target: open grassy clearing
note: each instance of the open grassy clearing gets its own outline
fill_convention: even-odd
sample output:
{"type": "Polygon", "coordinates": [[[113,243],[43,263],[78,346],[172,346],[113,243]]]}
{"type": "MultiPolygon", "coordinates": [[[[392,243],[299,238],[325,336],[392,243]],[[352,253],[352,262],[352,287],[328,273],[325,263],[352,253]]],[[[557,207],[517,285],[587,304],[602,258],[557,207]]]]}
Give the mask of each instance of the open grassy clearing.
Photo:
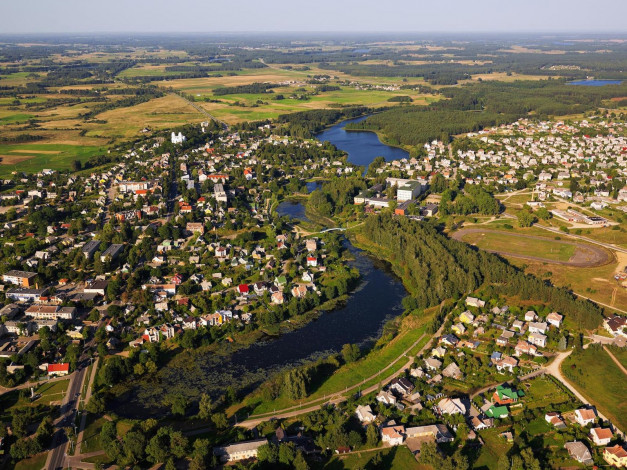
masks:
{"type": "Polygon", "coordinates": [[[552,264],[511,257],[507,257],[511,264],[524,268],[525,272],[533,274],[541,278],[548,279],[553,285],[570,288],[575,292],[600,302],[620,308],[624,308],[627,304],[627,289],[622,288],[613,277],[617,269],[623,267],[615,262],[600,267],[586,268],[552,264]]]}
{"type": "Polygon", "coordinates": [[[575,252],[576,247],[573,245],[563,244],[550,239],[543,240],[511,236],[505,232],[487,231],[480,233],[469,233],[463,236],[463,241],[477,246],[482,249],[517,254],[524,256],[536,256],[549,259],[561,261],[567,261],[572,257],[575,252]]]}
{"type": "Polygon", "coordinates": [[[597,348],[590,348],[574,352],[562,362],[562,372],[569,381],[576,387],[578,391],[592,403],[621,429],[627,429],[627,387],[625,387],[625,377],[623,373],[607,354],[597,348]]]}
{"type": "Polygon", "coordinates": [[[524,383],[524,386],[521,386],[526,395],[524,399],[524,406],[528,408],[543,408],[553,404],[556,404],[574,400],[570,393],[558,386],[550,377],[542,376],[524,383]]]}
{"type": "Polygon", "coordinates": [[[381,458],[381,462],[377,468],[384,468],[390,470],[417,470],[422,468],[406,446],[400,446],[378,451],[373,451],[355,452],[349,455],[335,456],[323,466],[313,467],[326,470],[354,470],[366,468],[367,465],[378,453],[381,458]]]}
{"type": "Polygon", "coordinates": [[[102,450],[102,446],[100,442],[100,433],[103,426],[106,421],[105,417],[99,417],[90,413],[87,419],[87,423],[83,435],[83,440],[81,444],[81,453],[88,453],[100,450],[102,450]]]}

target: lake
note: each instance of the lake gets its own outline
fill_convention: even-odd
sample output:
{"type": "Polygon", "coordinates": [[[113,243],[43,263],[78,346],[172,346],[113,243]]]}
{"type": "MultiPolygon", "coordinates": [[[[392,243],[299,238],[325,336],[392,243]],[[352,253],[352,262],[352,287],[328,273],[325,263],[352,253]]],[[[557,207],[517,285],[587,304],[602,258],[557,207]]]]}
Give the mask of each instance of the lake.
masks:
{"type": "Polygon", "coordinates": [[[361,122],[369,116],[365,116],[359,118],[347,120],[337,124],[323,131],[316,136],[320,141],[327,141],[333,144],[339,149],[348,153],[348,161],[356,165],[362,165],[366,167],[378,156],[382,156],[388,161],[409,158],[409,153],[401,148],[393,147],[382,143],[376,133],[364,131],[346,131],[345,126],[350,123],[361,122]]]}
{"type": "Polygon", "coordinates": [[[584,80],[580,80],[574,81],[567,83],[567,85],[584,86],[594,86],[599,87],[597,86],[614,85],[618,85],[622,84],[622,80],[601,80],[588,79],[584,80]]]}

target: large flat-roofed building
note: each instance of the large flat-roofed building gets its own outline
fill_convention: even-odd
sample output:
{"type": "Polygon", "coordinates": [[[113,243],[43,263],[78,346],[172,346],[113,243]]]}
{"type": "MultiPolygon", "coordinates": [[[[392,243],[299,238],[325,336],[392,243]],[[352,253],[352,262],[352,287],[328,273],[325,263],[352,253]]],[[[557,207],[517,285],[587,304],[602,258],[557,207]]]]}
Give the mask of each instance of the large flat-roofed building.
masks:
{"type": "Polygon", "coordinates": [[[91,259],[94,254],[98,249],[100,246],[101,241],[95,240],[91,240],[84,244],[81,250],[83,254],[88,260],[91,259]]]}
{"type": "Polygon", "coordinates": [[[37,273],[24,271],[15,270],[11,270],[3,275],[3,281],[11,284],[18,285],[24,287],[31,287],[34,283],[34,279],[37,275],[37,273]]]}
{"type": "Polygon", "coordinates": [[[267,439],[260,439],[232,444],[226,446],[214,448],[214,454],[223,462],[229,462],[255,458],[257,458],[258,448],[268,443],[267,439]]]}
{"type": "Polygon", "coordinates": [[[417,196],[421,194],[423,186],[420,182],[411,180],[406,183],[402,185],[397,188],[397,202],[409,201],[414,200],[417,196]]]}
{"type": "Polygon", "coordinates": [[[10,299],[16,301],[31,302],[35,302],[39,301],[41,297],[47,293],[47,289],[41,289],[19,288],[7,290],[6,296],[10,299]]]}
{"type": "Polygon", "coordinates": [[[105,262],[108,257],[111,261],[112,260],[116,259],[118,255],[123,251],[124,245],[122,244],[111,244],[101,255],[101,262],[105,262]]]}
{"type": "Polygon", "coordinates": [[[55,305],[32,305],[25,311],[25,315],[38,320],[72,320],[76,312],[76,307],[62,307],[55,305]]]}

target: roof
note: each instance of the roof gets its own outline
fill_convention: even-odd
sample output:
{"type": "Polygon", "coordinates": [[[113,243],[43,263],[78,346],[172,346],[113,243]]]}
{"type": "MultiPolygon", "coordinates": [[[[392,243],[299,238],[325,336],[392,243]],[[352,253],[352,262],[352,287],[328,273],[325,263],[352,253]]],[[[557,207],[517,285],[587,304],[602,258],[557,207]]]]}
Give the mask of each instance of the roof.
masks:
{"type": "Polygon", "coordinates": [[[4,276],[8,276],[15,277],[25,278],[29,279],[34,277],[37,276],[37,273],[24,271],[16,270],[10,270],[4,274],[4,276]]]}
{"type": "Polygon", "coordinates": [[[610,439],[613,437],[613,433],[611,429],[607,428],[592,428],[590,432],[595,435],[598,439],[610,439]]]}
{"type": "Polygon", "coordinates": [[[69,372],[69,363],[61,363],[57,364],[49,364],[48,367],[48,372],[69,372]]]}
{"type": "Polygon", "coordinates": [[[605,450],[606,453],[609,453],[619,458],[627,458],[627,451],[622,447],[618,444],[614,445],[616,446],[610,447],[606,447],[605,450]]]}

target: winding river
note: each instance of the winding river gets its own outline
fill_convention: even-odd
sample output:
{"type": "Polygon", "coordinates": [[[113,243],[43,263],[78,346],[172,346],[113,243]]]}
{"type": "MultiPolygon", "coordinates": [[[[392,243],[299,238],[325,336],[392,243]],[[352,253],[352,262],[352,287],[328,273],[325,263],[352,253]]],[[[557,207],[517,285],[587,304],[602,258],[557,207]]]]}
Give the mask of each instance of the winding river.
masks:
{"type": "MultiPolygon", "coordinates": [[[[321,315],[315,320],[298,329],[270,338],[246,348],[219,355],[202,351],[188,352],[175,356],[166,367],[162,368],[149,383],[141,383],[132,387],[127,395],[112,405],[116,412],[122,415],[157,415],[161,413],[159,405],[168,393],[179,392],[194,400],[203,391],[215,397],[224,393],[227,385],[235,383],[246,390],[250,390],[268,378],[273,372],[340,351],[345,343],[368,344],[380,336],[384,323],[402,313],[401,302],[406,292],[400,280],[394,276],[386,264],[364,253],[345,240],[345,245],[355,259],[349,263],[359,269],[362,279],[360,284],[341,308],[321,315]]],[[[341,130],[346,123],[341,123],[325,132],[320,138],[334,139],[336,135],[341,136],[341,144],[353,159],[367,165],[363,151],[365,137],[370,141],[374,138],[379,141],[375,134],[364,132],[346,132],[341,130]],[[352,138],[356,147],[349,146],[352,138]]],[[[297,219],[305,217],[304,208],[300,203],[284,202],[278,206],[278,213],[297,219]]],[[[386,156],[396,155],[399,150],[385,146],[389,151],[386,156]]],[[[377,150],[369,153],[371,160],[382,153],[377,150]]],[[[318,187],[311,182],[308,187],[309,192],[318,187]]]]}

